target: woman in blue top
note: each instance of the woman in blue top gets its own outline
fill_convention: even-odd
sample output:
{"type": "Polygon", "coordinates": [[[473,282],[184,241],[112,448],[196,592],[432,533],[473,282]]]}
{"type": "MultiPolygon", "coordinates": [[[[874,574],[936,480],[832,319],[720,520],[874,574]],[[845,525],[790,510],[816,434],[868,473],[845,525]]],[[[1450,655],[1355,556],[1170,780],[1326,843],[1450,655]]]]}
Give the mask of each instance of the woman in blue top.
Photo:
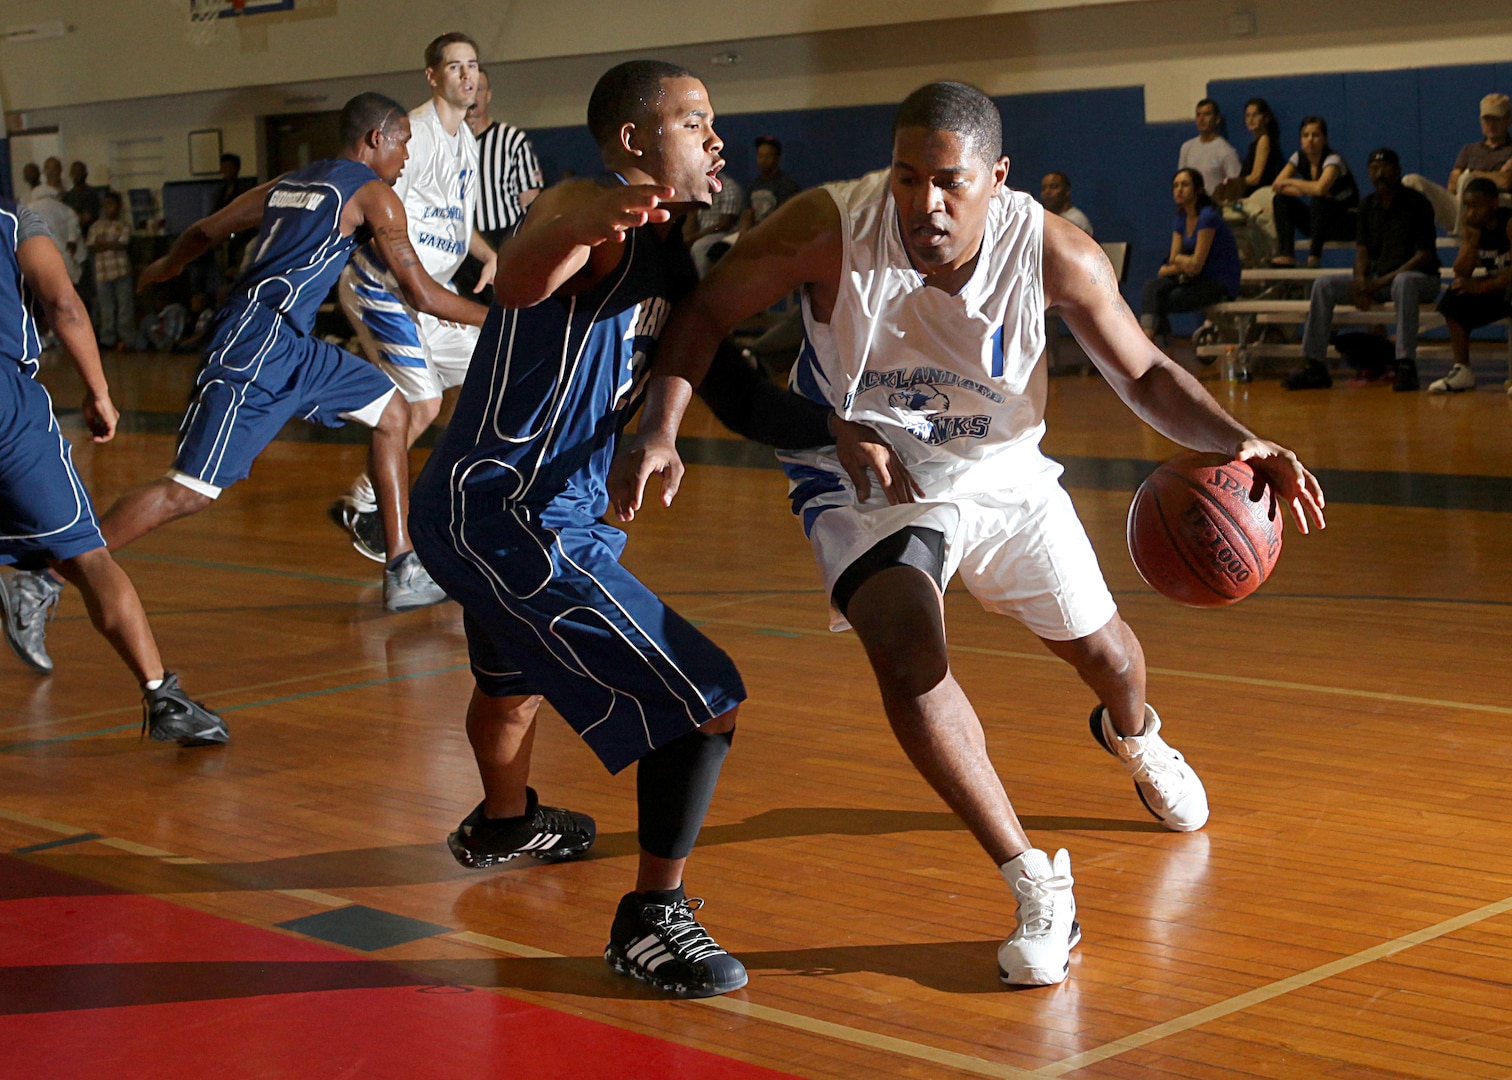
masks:
{"type": "Polygon", "coordinates": [[[1140,324],[1152,341],[1157,333],[1169,334],[1169,313],[1200,310],[1238,295],[1241,266],[1235,239],[1206,190],[1202,175],[1194,169],[1182,168],[1173,177],[1172,190],[1176,211],[1173,221],[1170,254],[1156,277],[1145,284],[1140,324]]]}

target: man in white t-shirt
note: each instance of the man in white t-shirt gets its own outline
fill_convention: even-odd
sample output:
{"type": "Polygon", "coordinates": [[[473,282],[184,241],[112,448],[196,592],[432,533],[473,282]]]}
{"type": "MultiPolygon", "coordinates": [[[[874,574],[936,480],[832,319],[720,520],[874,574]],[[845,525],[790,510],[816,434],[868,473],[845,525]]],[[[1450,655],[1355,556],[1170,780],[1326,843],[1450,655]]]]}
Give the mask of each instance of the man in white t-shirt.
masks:
{"type": "Polygon", "coordinates": [[[1072,205],[1071,190],[1071,182],[1068,176],[1062,172],[1052,171],[1044,176],[1041,183],[1041,203],[1047,211],[1057,215],[1079,228],[1089,236],[1095,235],[1092,224],[1084,212],[1072,205]]]}
{"type": "Polygon", "coordinates": [[[1055,464],[1040,452],[1046,391],[1042,374],[1043,310],[1054,303],[1110,385],[1140,417],[1180,445],[1244,458],[1306,529],[1305,512],[1321,527],[1322,491],[1290,451],[1255,436],[1226,413],[1192,376],[1149,343],[1122,297],[1107,257],[1091,238],[1007,186],[998,109],[979,89],[958,83],[934,83],[910,94],[895,117],[891,169],[799,195],[746,235],[674,312],[660,340],[638,432],[622,448],[608,479],[611,504],[623,521],[639,510],[650,475],[662,476],[661,502],[669,504],[683,476],[674,438],[687,402],[732,325],[800,289],[807,340],[791,380],[797,393],[831,409],[836,444],[782,455],[794,508],[813,544],[831,602],[833,628],[854,627],[868,654],[894,734],[920,773],[968,826],[1018,898],[1018,927],[999,950],[1000,978],[1008,984],[1050,984],[1066,978],[1070,949],[1079,939],[1068,854],[1049,855],[1029,844],[988,755],[981,722],[950,671],[942,606],[945,585],[955,573],[988,610],[1017,617],[1075,670],[1101,700],[1090,720],[1096,742],[1123,761],[1145,806],[1172,831],[1200,829],[1209,815],[1205,791],[1194,770],[1160,736],[1160,719],[1146,703],[1143,653],[1112,600],[1055,464]]]}
{"type": "Polygon", "coordinates": [[[1223,182],[1242,175],[1242,164],[1236,150],[1220,133],[1222,119],[1217,103],[1208,97],[1197,103],[1195,121],[1198,135],[1183,144],[1180,151],[1178,168],[1195,168],[1203,177],[1206,191],[1211,195],[1223,182]]]}
{"type": "MultiPolygon", "coordinates": [[[[470,251],[483,265],[475,292],[493,281],[496,257],[475,226],[479,192],[479,153],[476,139],[465,121],[478,89],[477,44],[464,33],[452,32],[437,37],[425,49],[425,73],[434,93],[429,101],[409,113],[411,132],[407,162],[394,190],[406,207],[409,240],[423,267],[435,281],[455,291],[452,278],[470,251]]],[[[479,332],[478,327],[444,321],[409,306],[390,268],[385,264],[375,244],[369,243],[354,253],[338,284],[339,299],[368,359],[390,376],[410,406],[408,442],[411,447],[439,414],[443,392],[463,382],[479,332]]],[[[377,502],[370,478],[365,473],[330,508],[331,520],[348,531],[356,551],[375,561],[386,562],[377,502]]]]}

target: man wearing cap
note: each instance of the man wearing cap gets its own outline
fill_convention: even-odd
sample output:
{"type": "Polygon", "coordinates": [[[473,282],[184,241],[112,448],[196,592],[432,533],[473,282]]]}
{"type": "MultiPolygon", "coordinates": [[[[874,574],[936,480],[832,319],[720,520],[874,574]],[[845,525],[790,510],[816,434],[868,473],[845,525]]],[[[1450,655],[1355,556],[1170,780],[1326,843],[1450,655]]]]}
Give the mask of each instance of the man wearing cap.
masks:
{"type": "Polygon", "coordinates": [[[1370,153],[1368,175],[1376,190],[1359,204],[1356,251],[1352,275],[1328,275],[1315,280],[1303,340],[1304,365],[1282,380],[1288,390],[1323,389],[1333,385],[1325,361],[1336,303],[1351,302],[1361,311],[1388,300],[1395,304],[1396,328],[1394,391],[1419,390],[1419,380],[1415,362],[1420,306],[1436,299],[1440,288],[1433,207],[1424,195],[1402,186],[1399,157],[1394,150],[1382,147],[1370,153]]]}
{"type": "Polygon", "coordinates": [[[1428,198],[1434,209],[1436,222],[1453,236],[1459,229],[1463,188],[1471,179],[1484,178],[1495,184],[1501,194],[1501,205],[1512,205],[1512,140],[1509,136],[1509,124],[1512,120],[1512,100],[1506,94],[1492,93],[1481,98],[1480,113],[1483,140],[1463,146],[1457,157],[1445,188],[1418,174],[1410,174],[1402,179],[1403,186],[1421,193],[1428,198]]]}

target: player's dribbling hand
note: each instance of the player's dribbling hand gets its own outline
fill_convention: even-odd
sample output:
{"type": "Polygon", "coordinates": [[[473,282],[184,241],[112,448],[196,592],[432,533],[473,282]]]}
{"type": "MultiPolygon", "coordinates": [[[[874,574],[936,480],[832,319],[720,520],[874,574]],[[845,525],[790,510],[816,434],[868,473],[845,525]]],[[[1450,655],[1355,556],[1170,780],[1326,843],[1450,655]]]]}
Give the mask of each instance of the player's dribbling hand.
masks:
{"type": "Polygon", "coordinates": [[[1258,502],[1264,495],[1267,487],[1289,506],[1294,520],[1301,533],[1309,533],[1309,516],[1319,529],[1326,527],[1323,512],[1325,500],[1320,484],[1314,475],[1302,465],[1293,452],[1268,440],[1252,439],[1242,443],[1236,458],[1250,466],[1257,478],[1249,499],[1258,502]]]}
{"type": "Polygon", "coordinates": [[[871,427],[832,415],[829,421],[831,431],[836,437],[837,456],[854,485],[858,501],[865,502],[871,495],[870,473],[874,473],[890,505],[913,502],[925,493],[912,477],[901,459],[883,437],[871,427]]]}
{"type": "Polygon", "coordinates": [[[103,443],[111,440],[115,435],[119,417],[119,413],[108,395],[96,397],[92,394],[86,394],[82,404],[82,415],[93,442],[103,443]]]}
{"type": "Polygon", "coordinates": [[[633,521],[636,512],[641,507],[647,483],[652,475],[661,476],[661,501],[663,506],[670,506],[679,488],[685,469],[672,441],[659,439],[642,439],[637,436],[627,442],[613,460],[607,481],[607,488],[612,508],[619,521],[633,521]]]}
{"type": "Polygon", "coordinates": [[[615,187],[593,187],[586,197],[591,200],[580,219],[585,227],[580,241],[590,247],[606,242],[623,242],[629,231],[649,223],[661,223],[670,220],[670,212],[659,204],[676,196],[673,188],[656,185],[626,185],[615,187]]]}

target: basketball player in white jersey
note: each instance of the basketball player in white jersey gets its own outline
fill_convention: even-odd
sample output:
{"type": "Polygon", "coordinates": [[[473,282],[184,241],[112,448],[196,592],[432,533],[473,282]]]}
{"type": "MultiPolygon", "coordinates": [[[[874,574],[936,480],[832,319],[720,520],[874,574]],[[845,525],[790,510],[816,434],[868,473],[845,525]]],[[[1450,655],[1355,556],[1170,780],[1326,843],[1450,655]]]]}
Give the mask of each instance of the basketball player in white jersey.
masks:
{"type": "Polygon", "coordinates": [[[1194,770],[1159,737],[1160,719],[1145,701],[1145,671],[1140,643],[1119,616],[1054,464],[1038,450],[1043,430],[1043,311],[1054,304],[1111,385],[1141,418],[1181,445],[1243,458],[1280,499],[1307,532],[1307,515],[1321,528],[1323,492],[1290,451],[1258,438],[1225,413],[1191,376],[1149,344],[1120,294],[1107,258],[1083,232],[1043,211],[1027,194],[1008,190],[998,109],[979,89],[936,82],[906,98],[895,119],[892,168],[857,181],[830,185],[792,200],[744,238],[676,311],[663,336],[638,435],[625,446],[610,475],[609,494],[622,520],[639,510],[649,476],[662,476],[662,503],[670,504],[683,472],[673,441],[686,404],[721,339],[738,321],[800,288],[807,341],[792,378],[797,392],[833,407],[837,445],[783,456],[795,507],[813,544],[832,604],[832,626],[855,628],[872,663],[892,728],[917,769],[970,828],[1016,895],[1019,925],[999,950],[1000,977],[1008,984],[1056,984],[1069,972],[1069,950],[1079,940],[1068,855],[1031,847],[989,758],[980,721],[950,672],[942,610],[942,589],[955,573],[988,610],[1015,616],[1072,665],[1102,701],[1090,717],[1097,742],[1124,762],[1146,807],[1173,831],[1197,830],[1208,818],[1207,796],[1194,770]]]}
{"type": "MultiPolygon", "coordinates": [[[[495,254],[474,227],[479,191],[477,142],[465,120],[476,98],[478,79],[477,45],[466,33],[450,32],[437,37],[425,49],[425,75],[433,91],[432,99],[410,112],[410,157],[394,190],[404,204],[409,224],[409,239],[426,272],[438,283],[453,290],[452,279],[469,252],[483,264],[478,290],[494,276],[495,254]]],[[[444,321],[410,306],[375,245],[369,244],[357,250],[338,282],[339,298],[368,358],[392,379],[411,408],[407,445],[412,446],[439,414],[443,392],[463,382],[478,337],[479,327],[444,321]]],[[[375,561],[385,561],[383,534],[371,481],[365,473],[330,509],[331,519],[349,531],[356,550],[375,561]]]]}

